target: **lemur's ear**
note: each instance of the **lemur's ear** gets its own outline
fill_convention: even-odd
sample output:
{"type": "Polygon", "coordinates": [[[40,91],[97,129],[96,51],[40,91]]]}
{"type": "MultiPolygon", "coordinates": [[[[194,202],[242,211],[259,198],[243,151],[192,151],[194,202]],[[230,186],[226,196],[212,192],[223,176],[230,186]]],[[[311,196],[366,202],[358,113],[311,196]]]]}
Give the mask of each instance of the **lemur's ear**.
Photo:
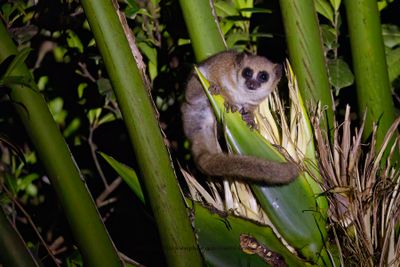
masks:
{"type": "Polygon", "coordinates": [[[247,57],[247,54],[243,52],[238,54],[237,54],[235,58],[235,67],[239,69],[241,69],[241,68],[243,64],[244,59],[247,57]]]}
{"type": "Polygon", "coordinates": [[[274,68],[276,77],[280,79],[282,75],[283,71],[283,67],[282,64],[277,63],[274,68]]]}

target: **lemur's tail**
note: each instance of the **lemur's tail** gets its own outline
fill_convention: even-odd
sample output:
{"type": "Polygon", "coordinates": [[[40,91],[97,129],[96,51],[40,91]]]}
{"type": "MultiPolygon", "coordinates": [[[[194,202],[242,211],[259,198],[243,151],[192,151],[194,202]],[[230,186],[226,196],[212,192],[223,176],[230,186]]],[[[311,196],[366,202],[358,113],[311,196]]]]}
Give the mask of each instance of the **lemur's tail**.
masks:
{"type": "Polygon", "coordinates": [[[294,180],[298,175],[298,167],[293,163],[280,163],[272,161],[263,160],[258,158],[249,156],[229,155],[222,153],[213,154],[205,152],[197,156],[197,163],[200,170],[204,173],[213,176],[226,176],[246,180],[246,178],[254,182],[272,185],[278,185],[287,184],[294,180]]]}

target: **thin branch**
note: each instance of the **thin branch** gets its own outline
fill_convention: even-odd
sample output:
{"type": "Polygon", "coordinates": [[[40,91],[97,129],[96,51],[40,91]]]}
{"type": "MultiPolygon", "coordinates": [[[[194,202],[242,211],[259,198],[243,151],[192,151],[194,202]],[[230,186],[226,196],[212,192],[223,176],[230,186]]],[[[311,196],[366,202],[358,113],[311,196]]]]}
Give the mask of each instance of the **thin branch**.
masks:
{"type": "MultiPolygon", "coordinates": [[[[108,186],[106,188],[97,198],[96,200],[96,204],[99,208],[105,205],[110,203],[109,201],[105,202],[105,199],[121,184],[122,180],[122,178],[120,177],[118,177],[108,186]]],[[[114,201],[115,200],[111,201],[114,202],[114,201]]]]}
{"type": "Polygon", "coordinates": [[[128,263],[134,265],[138,267],[144,267],[146,266],[137,262],[132,259],[131,259],[127,256],[120,252],[118,253],[121,259],[126,263],[128,263]]]}
{"type": "Polygon", "coordinates": [[[96,150],[97,150],[97,146],[93,141],[93,134],[96,128],[95,126],[91,125],[89,131],[88,143],[90,147],[91,155],[95,164],[96,170],[97,168],[98,173],[101,178],[106,189],[109,187],[105,176],[103,172],[97,157],[96,150]]]}
{"type": "Polygon", "coordinates": [[[89,79],[91,82],[96,83],[96,79],[91,75],[87,68],[87,67],[86,63],[84,63],[78,62],[78,66],[79,66],[82,72],[83,73],[78,73],[83,77],[89,79]]]}
{"type": "Polygon", "coordinates": [[[45,248],[48,254],[57,266],[60,266],[59,262],[54,256],[52,252],[47,245],[45,241],[42,237],[39,230],[38,229],[35,225],[29,214],[28,214],[22,206],[17,200],[17,199],[13,197],[13,196],[5,186],[2,186],[2,188],[7,195],[18,208],[23,214],[31,226],[38,237],[40,241],[45,248]]]}

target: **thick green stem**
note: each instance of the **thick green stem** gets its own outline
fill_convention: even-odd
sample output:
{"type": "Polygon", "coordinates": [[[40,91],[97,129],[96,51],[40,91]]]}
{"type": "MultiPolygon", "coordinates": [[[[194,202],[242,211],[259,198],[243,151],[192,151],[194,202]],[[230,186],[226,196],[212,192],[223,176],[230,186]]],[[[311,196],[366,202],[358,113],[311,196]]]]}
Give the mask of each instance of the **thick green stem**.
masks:
{"type": "Polygon", "coordinates": [[[82,0],[81,2],[103,59],[121,110],[139,166],[141,177],[141,181],[144,186],[148,202],[151,207],[156,221],[165,255],[169,266],[202,266],[202,261],[188,215],[171,162],[170,157],[165,145],[148,91],[144,84],[118,17],[111,1],[103,0],[82,0]]]}
{"type": "Polygon", "coordinates": [[[213,15],[209,0],[179,0],[185,22],[188,29],[192,46],[198,63],[210,56],[226,49],[223,38],[218,30],[217,23],[213,15]]]}
{"type": "Polygon", "coordinates": [[[299,1],[293,0],[280,0],[280,3],[286,35],[286,39],[289,51],[290,60],[299,85],[299,88],[308,106],[315,107],[318,101],[326,108],[326,116],[328,129],[332,129],[333,123],[333,106],[331,93],[321,39],[318,22],[313,0],[303,0],[299,1]]]}
{"type": "Polygon", "coordinates": [[[365,139],[371,134],[374,122],[379,124],[377,135],[377,148],[382,144],[384,137],[395,118],[394,104],[391,96],[390,85],[387,69],[385,54],[378,8],[376,0],[344,0],[346,10],[352,53],[353,63],[353,67],[355,75],[359,110],[360,117],[367,109],[367,116],[363,135],[365,139]]]}
{"type": "MultiPolygon", "coordinates": [[[[14,105],[17,112],[20,117],[46,171],[56,192],[70,225],[71,229],[80,251],[87,266],[120,266],[121,262],[104,226],[99,215],[95,205],[87,189],[83,178],[50,112],[44,99],[37,88],[31,88],[21,85],[13,85],[9,95],[14,105]]],[[[17,49],[10,38],[4,25],[0,22],[0,63],[9,56],[18,54],[17,49]]],[[[30,79],[31,74],[25,64],[21,64],[9,75],[22,76],[30,79]]]]}
{"type": "Polygon", "coordinates": [[[7,218],[3,211],[1,207],[0,208],[0,263],[5,266],[26,267],[38,267],[39,265],[33,257],[24,242],[15,228],[7,218]]]}

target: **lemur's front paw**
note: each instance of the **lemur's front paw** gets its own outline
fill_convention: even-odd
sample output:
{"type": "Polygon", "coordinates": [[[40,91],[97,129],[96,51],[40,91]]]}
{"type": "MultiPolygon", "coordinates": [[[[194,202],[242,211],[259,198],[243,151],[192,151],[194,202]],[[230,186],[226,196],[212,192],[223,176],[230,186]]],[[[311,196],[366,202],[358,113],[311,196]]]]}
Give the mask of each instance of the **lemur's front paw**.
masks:
{"type": "Polygon", "coordinates": [[[254,118],[254,114],[250,111],[248,111],[243,108],[240,111],[242,118],[247,124],[251,129],[257,129],[257,126],[254,118]]]}
{"type": "Polygon", "coordinates": [[[239,107],[236,105],[234,105],[230,103],[227,101],[225,101],[224,104],[225,108],[227,112],[235,112],[239,110],[239,107]]]}
{"type": "Polygon", "coordinates": [[[216,84],[210,84],[210,87],[208,88],[209,92],[213,95],[219,95],[221,90],[221,88],[216,84]]]}

